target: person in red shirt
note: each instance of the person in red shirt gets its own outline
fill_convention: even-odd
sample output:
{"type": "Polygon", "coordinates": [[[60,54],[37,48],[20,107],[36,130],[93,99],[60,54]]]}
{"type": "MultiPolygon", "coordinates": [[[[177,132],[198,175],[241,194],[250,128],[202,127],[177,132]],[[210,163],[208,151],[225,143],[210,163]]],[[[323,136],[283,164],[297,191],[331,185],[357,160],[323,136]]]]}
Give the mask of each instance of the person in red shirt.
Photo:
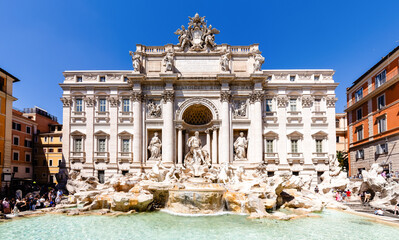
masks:
{"type": "Polygon", "coordinates": [[[348,203],[350,201],[351,193],[351,192],[348,188],[346,192],[347,198],[346,197],[348,203]]]}

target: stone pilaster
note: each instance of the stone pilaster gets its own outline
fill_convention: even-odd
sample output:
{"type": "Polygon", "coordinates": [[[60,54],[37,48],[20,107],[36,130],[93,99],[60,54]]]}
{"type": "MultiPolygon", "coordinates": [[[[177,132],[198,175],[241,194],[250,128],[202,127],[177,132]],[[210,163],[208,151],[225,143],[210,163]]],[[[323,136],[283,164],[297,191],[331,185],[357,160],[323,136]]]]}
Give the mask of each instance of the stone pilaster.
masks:
{"type": "Polygon", "coordinates": [[[71,132],[70,129],[71,113],[72,103],[72,99],[69,97],[62,97],[61,100],[63,104],[63,136],[62,141],[63,155],[65,162],[65,164],[66,168],[70,169],[71,167],[69,158],[71,149],[70,144],[70,137],[69,137],[71,132]]]}
{"type": "Polygon", "coordinates": [[[218,137],[217,130],[218,132],[218,127],[214,126],[212,130],[212,147],[211,151],[212,155],[212,162],[213,164],[217,164],[218,162],[218,137]]]}
{"type": "Polygon", "coordinates": [[[164,120],[162,134],[162,161],[165,162],[170,163],[174,162],[174,140],[175,142],[174,135],[175,131],[173,117],[173,111],[174,91],[172,90],[168,90],[163,92],[163,119],[164,120]]]}
{"type": "Polygon", "coordinates": [[[142,128],[142,104],[143,96],[141,91],[136,90],[132,92],[132,94],[131,98],[133,102],[133,162],[136,163],[141,163],[142,161],[142,143],[143,139],[142,128]]]}
{"type": "Polygon", "coordinates": [[[177,152],[178,151],[177,155],[178,159],[178,164],[182,164],[183,156],[183,149],[182,134],[182,130],[183,130],[182,126],[178,126],[177,128],[178,132],[178,138],[177,145],[178,143],[178,148],[177,152]]]}
{"type": "Polygon", "coordinates": [[[94,136],[94,129],[95,107],[95,101],[96,103],[94,96],[88,96],[84,99],[85,101],[85,105],[84,110],[86,113],[86,138],[83,145],[84,145],[83,148],[86,153],[86,161],[84,164],[84,169],[87,169],[88,173],[92,174],[91,171],[94,165],[94,141],[95,141],[94,136]]]}
{"type": "Polygon", "coordinates": [[[312,153],[316,151],[315,146],[315,139],[312,138],[311,134],[312,113],[311,109],[313,100],[313,98],[309,96],[303,96],[301,100],[302,102],[302,121],[304,125],[303,128],[303,140],[302,149],[304,160],[304,164],[311,165],[313,164],[312,159],[312,153]]]}
{"type": "Polygon", "coordinates": [[[120,103],[119,98],[116,96],[112,96],[108,99],[109,101],[109,107],[110,125],[110,129],[109,148],[108,150],[110,154],[110,160],[109,164],[116,168],[116,167],[118,163],[118,153],[120,149],[118,146],[118,107],[120,103]]]}
{"type": "Polygon", "coordinates": [[[253,111],[251,114],[251,123],[250,125],[251,129],[250,134],[251,134],[249,142],[248,150],[250,153],[250,157],[249,161],[259,163],[263,161],[263,132],[262,125],[263,127],[262,111],[262,107],[261,103],[263,98],[264,93],[260,90],[255,90],[250,95],[250,102],[253,106],[253,111]]]}
{"type": "Polygon", "coordinates": [[[277,99],[277,115],[278,119],[277,121],[279,124],[279,136],[277,148],[277,153],[278,151],[279,157],[280,165],[286,165],[288,164],[287,159],[287,152],[290,151],[288,145],[287,132],[286,128],[287,122],[287,113],[286,108],[288,105],[288,98],[285,96],[278,96],[277,99]]]}
{"type": "Polygon", "coordinates": [[[231,92],[229,91],[221,91],[221,116],[222,123],[221,124],[220,135],[219,150],[220,158],[219,156],[220,163],[223,163],[230,162],[230,106],[231,92]]]}

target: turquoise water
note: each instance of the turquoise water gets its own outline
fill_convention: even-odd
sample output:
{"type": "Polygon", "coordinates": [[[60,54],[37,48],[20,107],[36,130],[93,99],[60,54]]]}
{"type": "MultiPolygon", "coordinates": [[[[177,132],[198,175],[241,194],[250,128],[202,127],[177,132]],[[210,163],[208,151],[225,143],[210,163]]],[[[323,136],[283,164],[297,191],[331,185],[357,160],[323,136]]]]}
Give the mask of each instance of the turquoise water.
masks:
{"type": "Polygon", "coordinates": [[[266,220],[248,220],[246,216],[232,215],[197,217],[189,217],[175,216],[160,212],[138,214],[119,216],[82,216],[46,215],[0,223],[0,239],[55,239],[59,240],[66,239],[173,239],[281,239],[309,240],[318,239],[396,239],[399,235],[399,229],[385,225],[371,222],[366,218],[340,212],[328,210],[320,214],[321,218],[307,218],[288,221],[266,220]]]}

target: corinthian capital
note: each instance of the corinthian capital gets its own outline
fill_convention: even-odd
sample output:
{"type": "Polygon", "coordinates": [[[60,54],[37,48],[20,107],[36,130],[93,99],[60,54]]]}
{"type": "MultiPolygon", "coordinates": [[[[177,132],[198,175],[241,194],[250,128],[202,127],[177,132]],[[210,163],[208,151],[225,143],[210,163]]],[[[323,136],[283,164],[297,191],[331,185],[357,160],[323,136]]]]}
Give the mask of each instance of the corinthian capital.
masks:
{"type": "Polygon", "coordinates": [[[119,103],[119,98],[117,97],[109,97],[108,99],[111,107],[117,107],[119,103]]]}
{"type": "Polygon", "coordinates": [[[313,101],[313,97],[309,96],[306,96],[302,97],[302,106],[305,107],[311,107],[313,101]]]}
{"type": "Polygon", "coordinates": [[[172,90],[167,90],[163,92],[162,97],[164,101],[165,102],[169,102],[167,101],[173,102],[174,100],[174,91],[172,90]]]}
{"type": "Polygon", "coordinates": [[[224,102],[224,101],[229,102],[231,98],[231,92],[229,91],[221,91],[220,94],[221,101],[224,102]]]}
{"type": "Polygon", "coordinates": [[[72,103],[72,99],[69,97],[63,97],[59,100],[61,100],[63,104],[63,107],[70,107],[72,103]]]}
{"type": "Polygon", "coordinates": [[[143,95],[141,91],[133,91],[131,96],[131,100],[137,102],[141,102],[143,99],[143,95]]]}
{"type": "Polygon", "coordinates": [[[326,104],[328,108],[332,108],[335,107],[335,103],[338,99],[333,96],[328,96],[326,99],[326,104]]]}
{"type": "Polygon", "coordinates": [[[253,91],[250,95],[250,101],[251,103],[258,102],[262,101],[264,95],[263,91],[257,90],[253,91]]]}
{"type": "Polygon", "coordinates": [[[86,106],[91,107],[93,107],[94,106],[96,101],[94,97],[85,97],[84,99],[86,103],[86,106]]]}
{"type": "Polygon", "coordinates": [[[285,107],[288,105],[288,97],[286,96],[278,96],[277,99],[277,103],[278,107],[284,108],[285,107]]]}

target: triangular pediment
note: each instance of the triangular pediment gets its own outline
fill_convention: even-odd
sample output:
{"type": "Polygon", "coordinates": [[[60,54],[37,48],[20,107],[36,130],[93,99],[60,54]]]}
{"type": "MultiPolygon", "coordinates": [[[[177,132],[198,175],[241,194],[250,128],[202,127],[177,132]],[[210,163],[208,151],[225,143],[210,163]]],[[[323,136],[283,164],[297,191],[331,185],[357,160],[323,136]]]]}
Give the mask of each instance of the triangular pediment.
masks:
{"type": "Polygon", "coordinates": [[[85,134],[77,130],[74,131],[69,135],[74,136],[85,136],[85,134]]]}
{"type": "Polygon", "coordinates": [[[327,138],[328,134],[325,132],[321,130],[322,131],[319,131],[314,134],[312,134],[312,137],[315,138],[327,138]]]}
{"type": "Polygon", "coordinates": [[[279,134],[273,131],[269,131],[263,135],[266,137],[273,138],[278,138],[279,135],[277,135],[279,134]]]}
{"type": "Polygon", "coordinates": [[[129,132],[125,130],[125,131],[120,132],[118,135],[121,136],[131,136],[133,135],[129,132]]]}
{"type": "Polygon", "coordinates": [[[293,131],[293,132],[287,135],[287,137],[292,138],[302,138],[303,136],[303,134],[297,131],[293,131]]]}
{"type": "Polygon", "coordinates": [[[103,135],[101,136],[107,135],[108,137],[109,134],[101,130],[98,131],[93,134],[96,135],[103,135]]]}

